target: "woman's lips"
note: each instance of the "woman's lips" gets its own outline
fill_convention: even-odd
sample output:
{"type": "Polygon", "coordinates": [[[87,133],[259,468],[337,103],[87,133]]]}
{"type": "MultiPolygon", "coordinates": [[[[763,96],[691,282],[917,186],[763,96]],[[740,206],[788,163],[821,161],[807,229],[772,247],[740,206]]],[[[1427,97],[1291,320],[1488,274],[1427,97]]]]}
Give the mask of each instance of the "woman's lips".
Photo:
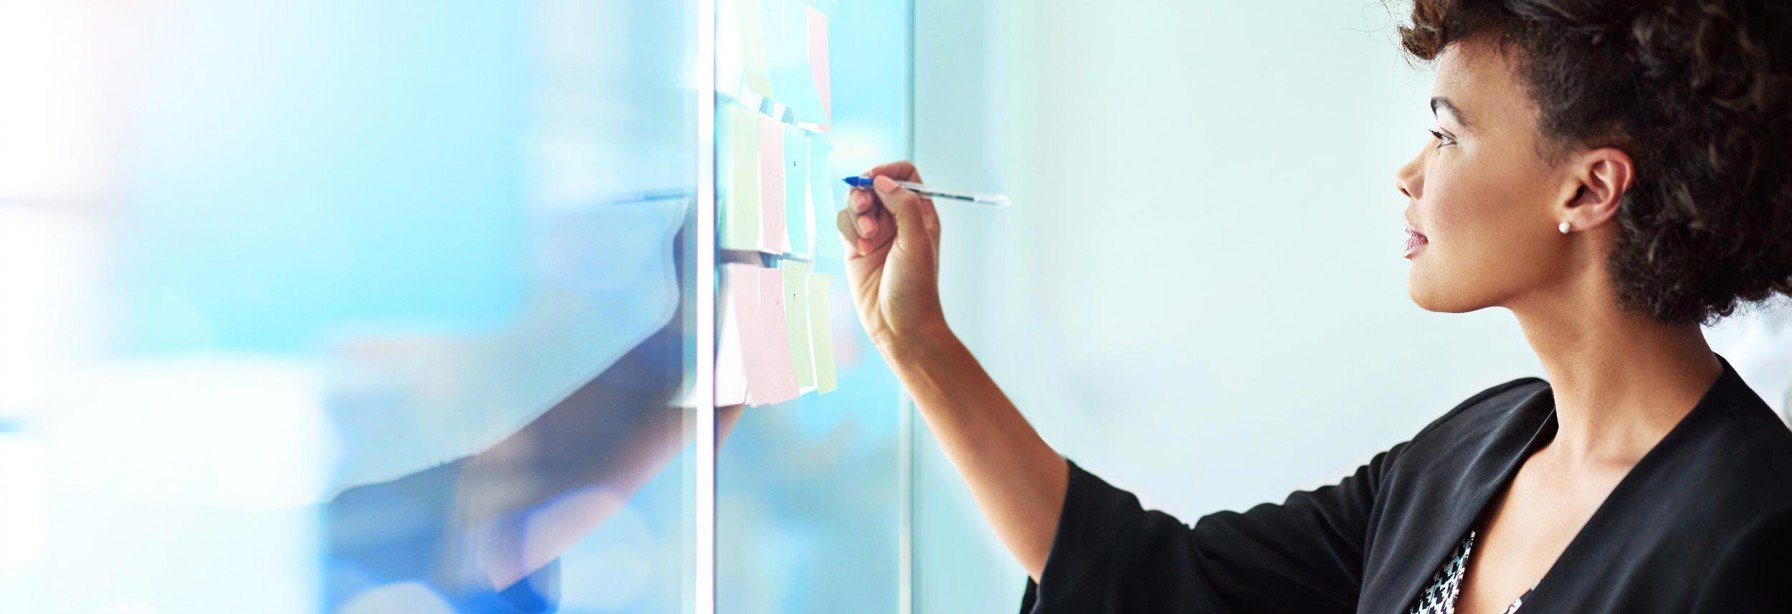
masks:
{"type": "Polygon", "coordinates": [[[1428,243],[1427,237],[1411,228],[1406,228],[1407,238],[1404,249],[1403,256],[1409,258],[1417,252],[1420,248],[1428,243]]]}

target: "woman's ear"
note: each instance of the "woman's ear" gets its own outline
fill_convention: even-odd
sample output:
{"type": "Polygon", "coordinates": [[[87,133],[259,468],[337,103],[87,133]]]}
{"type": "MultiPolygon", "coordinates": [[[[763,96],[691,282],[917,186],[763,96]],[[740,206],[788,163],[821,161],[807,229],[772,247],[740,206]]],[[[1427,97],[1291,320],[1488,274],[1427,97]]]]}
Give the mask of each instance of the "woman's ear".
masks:
{"type": "Polygon", "coordinates": [[[1568,222],[1574,230],[1587,230],[1603,224],[1618,213],[1622,195],[1629,190],[1634,180],[1634,164],[1628,153],[1613,147],[1603,147],[1578,154],[1571,168],[1574,192],[1564,204],[1560,219],[1568,222]]]}

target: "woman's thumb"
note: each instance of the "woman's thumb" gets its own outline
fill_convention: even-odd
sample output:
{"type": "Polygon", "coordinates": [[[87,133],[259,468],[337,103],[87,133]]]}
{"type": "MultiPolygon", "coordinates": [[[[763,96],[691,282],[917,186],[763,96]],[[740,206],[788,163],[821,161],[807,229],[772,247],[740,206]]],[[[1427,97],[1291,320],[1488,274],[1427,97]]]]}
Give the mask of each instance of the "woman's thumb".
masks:
{"type": "Polygon", "coordinates": [[[913,192],[902,187],[895,181],[885,176],[877,176],[873,182],[873,186],[885,208],[891,211],[897,225],[897,241],[923,241],[931,243],[932,233],[926,218],[932,214],[931,204],[913,192]]]}

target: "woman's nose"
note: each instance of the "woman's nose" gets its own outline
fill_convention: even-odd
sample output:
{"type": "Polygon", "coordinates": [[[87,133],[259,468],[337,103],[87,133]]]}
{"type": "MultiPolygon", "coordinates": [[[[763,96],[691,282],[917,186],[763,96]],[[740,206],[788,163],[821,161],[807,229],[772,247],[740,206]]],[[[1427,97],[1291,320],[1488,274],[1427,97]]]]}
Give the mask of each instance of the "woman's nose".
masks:
{"type": "Polygon", "coordinates": [[[1410,200],[1417,200],[1423,178],[1418,171],[1421,158],[1415,158],[1397,170],[1395,188],[1410,200]]]}

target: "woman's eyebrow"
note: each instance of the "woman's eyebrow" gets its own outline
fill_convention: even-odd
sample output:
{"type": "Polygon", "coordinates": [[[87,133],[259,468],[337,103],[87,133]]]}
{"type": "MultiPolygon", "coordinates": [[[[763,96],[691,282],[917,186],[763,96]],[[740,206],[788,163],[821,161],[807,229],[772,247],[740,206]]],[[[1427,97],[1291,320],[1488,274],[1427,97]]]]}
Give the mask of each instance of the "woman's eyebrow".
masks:
{"type": "Polygon", "coordinates": [[[1448,98],[1442,97],[1432,97],[1430,100],[1430,106],[1435,116],[1440,107],[1449,112],[1464,129],[1468,129],[1472,127],[1471,123],[1458,107],[1451,102],[1448,98]]]}

